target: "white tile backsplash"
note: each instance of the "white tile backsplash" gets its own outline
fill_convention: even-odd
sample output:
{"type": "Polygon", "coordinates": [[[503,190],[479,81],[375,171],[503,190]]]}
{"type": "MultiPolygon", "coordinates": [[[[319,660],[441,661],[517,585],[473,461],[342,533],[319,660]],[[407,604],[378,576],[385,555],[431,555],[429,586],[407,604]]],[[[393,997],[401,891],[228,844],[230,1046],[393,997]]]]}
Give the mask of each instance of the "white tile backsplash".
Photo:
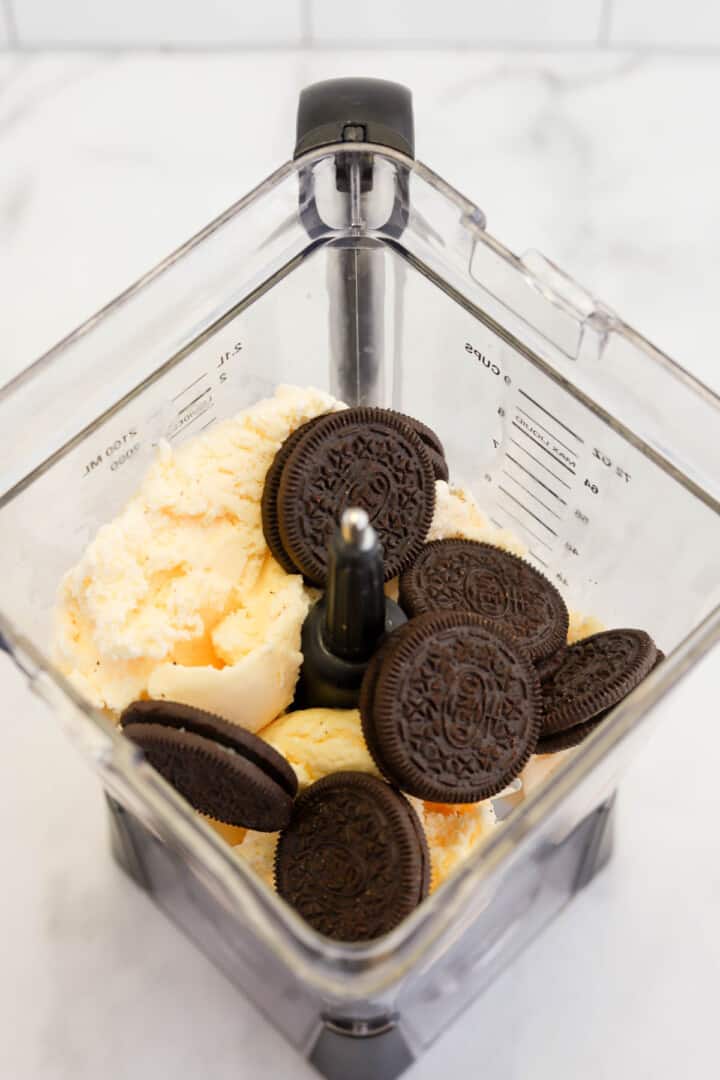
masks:
{"type": "Polygon", "coordinates": [[[713,0],[614,0],[610,21],[610,44],[637,44],[669,47],[711,47],[720,45],[720,4],[713,0]]]}
{"type": "Polygon", "coordinates": [[[594,43],[598,37],[604,0],[466,0],[368,0],[352,5],[333,0],[310,0],[313,40],[325,44],[344,44],[375,45],[387,43],[466,45],[496,43],[594,43]]]}
{"type": "Polygon", "coordinates": [[[15,43],[32,48],[157,47],[197,48],[317,45],[321,47],[446,46],[637,46],[652,49],[720,48],[720,2],[713,0],[461,0],[322,0],[0,0],[0,50],[15,43]]]}
{"type": "Polygon", "coordinates": [[[163,46],[202,46],[283,44],[287,45],[300,44],[302,35],[301,0],[162,0],[12,0],[19,43],[31,46],[163,46]]]}

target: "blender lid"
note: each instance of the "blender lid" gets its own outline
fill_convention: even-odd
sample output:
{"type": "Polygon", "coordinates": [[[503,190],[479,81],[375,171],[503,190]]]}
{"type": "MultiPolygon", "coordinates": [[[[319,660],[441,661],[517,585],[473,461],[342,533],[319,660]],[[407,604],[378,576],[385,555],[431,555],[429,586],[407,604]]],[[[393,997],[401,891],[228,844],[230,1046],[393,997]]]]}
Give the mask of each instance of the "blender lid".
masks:
{"type": "Polygon", "coordinates": [[[297,130],[294,158],[323,146],[345,142],[364,142],[392,148],[410,157],[414,158],[414,130],[411,92],[407,87],[391,81],[368,78],[338,78],[312,84],[301,91],[297,115],[297,130]]]}

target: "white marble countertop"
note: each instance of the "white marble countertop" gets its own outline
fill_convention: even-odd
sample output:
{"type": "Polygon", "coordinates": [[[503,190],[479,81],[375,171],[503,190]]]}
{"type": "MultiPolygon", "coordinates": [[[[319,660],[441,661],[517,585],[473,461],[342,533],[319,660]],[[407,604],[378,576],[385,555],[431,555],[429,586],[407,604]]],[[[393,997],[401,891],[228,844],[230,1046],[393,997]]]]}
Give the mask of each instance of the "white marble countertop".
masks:
{"type": "MultiPolygon", "coordinates": [[[[370,74],[400,79],[415,88],[418,156],[486,210],[491,231],[517,251],[537,247],[715,389],[719,387],[715,322],[720,281],[720,154],[714,128],[714,105],[720,94],[719,62],[591,54],[273,54],[0,57],[0,384],[290,156],[296,93],[307,82],[337,74],[370,74]]],[[[286,1043],[117,869],[108,856],[99,788],[43,706],[29,695],[19,674],[1,659],[5,740],[0,788],[5,871],[0,904],[5,940],[0,981],[0,1075],[13,1079],[314,1076],[286,1043]]],[[[461,1069],[491,1078],[654,1078],[716,1070],[714,1030],[720,958],[717,756],[720,750],[716,700],[719,662],[712,654],[656,710],[653,736],[621,788],[617,853],[610,866],[407,1075],[408,1080],[460,1074],[461,1069]]]]}

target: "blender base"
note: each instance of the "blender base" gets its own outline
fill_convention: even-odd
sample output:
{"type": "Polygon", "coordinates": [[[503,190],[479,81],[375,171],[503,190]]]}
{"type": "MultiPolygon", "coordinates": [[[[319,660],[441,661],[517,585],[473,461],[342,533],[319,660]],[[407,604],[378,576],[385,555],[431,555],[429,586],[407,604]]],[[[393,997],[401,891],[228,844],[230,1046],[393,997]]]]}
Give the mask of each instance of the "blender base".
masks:
{"type": "Polygon", "coordinates": [[[320,1074],[330,1080],[366,1080],[371,1077],[375,1080],[393,1080],[406,1070],[416,1059],[409,1047],[398,1024],[393,1020],[382,1020],[371,1025],[360,1022],[349,1022],[345,1024],[327,1019],[324,1024],[308,1057],[309,1061],[320,1074]]]}
{"type": "Polygon", "coordinates": [[[543,849],[535,861],[508,879],[486,912],[488,927],[470,967],[459,977],[453,948],[415,982],[398,987],[391,1003],[353,1003],[353,1018],[340,1016],[341,1009],[300,985],[291,971],[280,964],[239,921],[238,912],[228,912],[194,874],[181,855],[164,844],[116,800],[106,795],[110,821],[111,849],[116,862],[145,891],[314,1066],[327,1080],[393,1080],[408,1068],[514,958],[608,862],[612,853],[616,798],[615,793],[583,818],[561,841],[543,849]]]}

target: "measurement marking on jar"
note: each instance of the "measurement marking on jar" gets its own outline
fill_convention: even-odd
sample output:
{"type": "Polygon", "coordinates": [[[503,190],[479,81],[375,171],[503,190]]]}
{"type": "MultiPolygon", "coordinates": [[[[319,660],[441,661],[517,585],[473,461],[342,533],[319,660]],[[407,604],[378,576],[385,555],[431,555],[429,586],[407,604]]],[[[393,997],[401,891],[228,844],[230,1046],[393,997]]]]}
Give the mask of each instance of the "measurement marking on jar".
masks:
{"type": "Polygon", "coordinates": [[[211,387],[207,387],[204,391],[193,399],[179,410],[179,415],[180,415],[188,410],[199,401],[209,393],[211,393],[211,387]]]}
{"type": "Polygon", "coordinates": [[[523,390],[518,388],[520,394],[538,408],[582,444],[584,443],[584,439],[581,437],[558,418],[523,390]]]}
{"type": "Polygon", "coordinates": [[[506,507],[504,505],[502,508],[509,518],[516,522],[526,533],[539,543],[550,551],[552,551],[552,546],[529,528],[526,523],[521,520],[506,507]]]}
{"type": "Polygon", "coordinates": [[[509,492],[501,485],[499,485],[499,490],[519,506],[543,527],[554,536],[558,536],[557,532],[553,529],[541,518],[523,504],[522,502],[509,492]]]}
{"type": "Polygon", "coordinates": [[[503,468],[502,473],[516,484],[527,494],[534,499],[549,513],[559,521],[563,519],[553,510],[545,504],[542,500],[510,473],[503,468]]]}
{"type": "MultiPolygon", "coordinates": [[[[602,451],[598,447],[593,447],[593,457],[601,461],[604,466],[609,468],[613,468],[613,461],[602,451]]],[[[614,471],[619,478],[624,479],[626,483],[630,482],[631,478],[630,474],[620,466],[616,464],[614,471]]]]}
{"type": "Polygon", "coordinates": [[[139,431],[134,427],[126,431],[107,446],[104,451],[86,463],[83,474],[83,478],[99,468],[109,459],[111,459],[110,470],[115,471],[140,449],[142,443],[138,441],[131,444],[129,440],[136,439],[139,431]]]}
{"type": "Polygon", "coordinates": [[[174,425],[168,430],[167,437],[170,442],[188,428],[198,419],[207,413],[212,408],[214,404],[212,396],[203,400],[200,406],[196,406],[197,411],[192,415],[182,410],[178,415],[178,418],[174,425]]]}
{"type": "Polygon", "coordinates": [[[182,391],[173,397],[172,400],[176,401],[195,386],[199,382],[203,379],[207,377],[207,373],[204,373],[200,376],[190,384],[182,391]]]}
{"type": "Polygon", "coordinates": [[[548,568],[548,564],[541,558],[530,548],[529,554],[546,569],[548,568]]]}
{"type": "Polygon", "coordinates": [[[540,442],[513,420],[512,426],[548,455],[554,462],[565,469],[575,476],[574,469],[564,462],[540,442]]]}
{"type": "MultiPolygon", "coordinates": [[[[204,411],[199,413],[190,419],[180,430],[182,431],[186,430],[193,423],[203,415],[206,410],[202,410],[204,411]]],[[[178,430],[171,438],[177,437],[175,436],[180,433],[178,430]]]]}
{"type": "Polygon", "coordinates": [[[534,480],[540,486],[562,504],[567,505],[566,501],[532,472],[524,466],[507,451],[505,457],[524,473],[534,480]]]}
{"type": "Polygon", "coordinates": [[[516,406],[517,411],[519,412],[543,431],[551,438],[571,454],[577,457],[577,451],[571,448],[564,443],[548,429],[541,424],[537,420],[524,410],[518,406],[516,406]]]}
{"type": "Polygon", "coordinates": [[[505,527],[496,519],[492,517],[490,517],[490,519],[491,523],[495,525],[498,529],[504,529],[505,527]]]}
{"type": "Polygon", "coordinates": [[[210,427],[210,426],[216,422],[217,418],[218,417],[214,417],[204,425],[202,426],[200,430],[203,431],[210,427]]]}
{"type": "Polygon", "coordinates": [[[555,474],[550,468],[537,458],[528,450],[514,438],[510,437],[509,441],[517,447],[539,466],[547,471],[556,480],[563,486],[569,490],[572,490],[571,485],[567,484],[563,479],[555,474]]]}

